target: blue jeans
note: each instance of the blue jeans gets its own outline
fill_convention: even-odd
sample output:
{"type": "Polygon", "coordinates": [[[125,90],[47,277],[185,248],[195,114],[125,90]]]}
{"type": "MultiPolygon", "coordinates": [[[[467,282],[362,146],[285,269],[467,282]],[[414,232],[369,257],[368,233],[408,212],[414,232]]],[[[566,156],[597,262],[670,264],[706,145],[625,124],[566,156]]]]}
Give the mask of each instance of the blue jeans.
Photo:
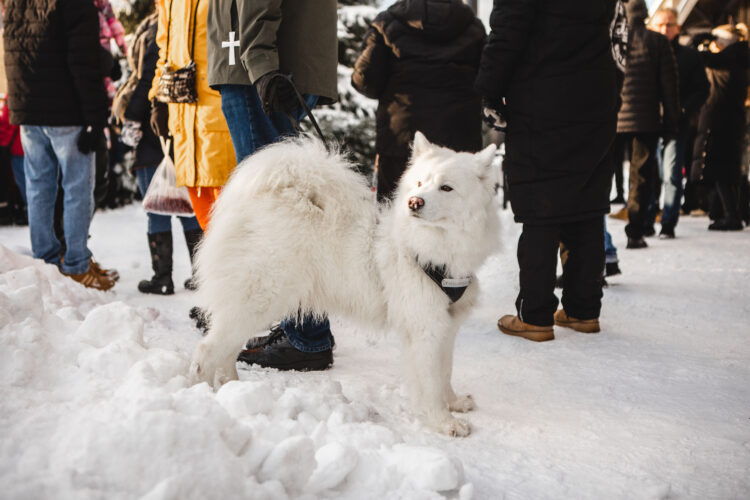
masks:
{"type": "Polygon", "coordinates": [[[663,146],[662,169],[662,179],[664,179],[664,206],[661,223],[662,227],[675,227],[678,222],[683,192],[683,173],[685,145],[685,133],[679,133],[676,138],[666,142],[663,146]],[[665,178],[669,171],[669,179],[665,178]]]}
{"type": "MultiPolygon", "coordinates": [[[[172,216],[156,214],[147,211],[148,221],[148,225],[147,234],[153,234],[172,231],[171,221],[172,216]]],[[[144,196],[159,165],[152,165],[154,166],[141,167],[135,170],[135,173],[139,189],[144,196]]],[[[179,217],[184,232],[201,228],[195,216],[189,217],[179,217]]]]}
{"type": "MultiPolygon", "coordinates": [[[[236,158],[240,161],[254,152],[259,148],[278,141],[284,137],[296,135],[297,131],[284,113],[277,112],[269,116],[263,111],[260,100],[254,86],[242,85],[221,85],[219,89],[222,100],[222,110],[228,126],[235,151],[236,158]]],[[[319,320],[309,316],[298,318],[286,318],[281,325],[289,341],[297,350],[305,352],[318,352],[332,349],[330,327],[327,316],[319,320]]],[[[318,102],[318,96],[304,95],[306,102],[311,109],[318,102]]],[[[297,122],[306,116],[301,107],[291,114],[297,122]]]]}
{"type": "Polygon", "coordinates": [[[24,203],[27,204],[27,200],[25,183],[24,162],[24,156],[12,155],[11,158],[11,166],[15,181],[18,187],[24,203]]]}
{"type": "Polygon", "coordinates": [[[94,190],[95,168],[93,153],[85,155],[78,150],[77,142],[82,126],[39,126],[21,125],[21,137],[25,155],[24,164],[28,215],[33,256],[60,267],[61,245],[55,234],[54,227],[55,202],[58,188],[58,177],[62,174],[62,187],[64,191],[63,210],[66,250],[61,270],[67,274],[80,274],[88,271],[91,253],[87,246],[88,232],[94,209],[94,190]]]}
{"type": "MultiPolygon", "coordinates": [[[[682,172],[684,164],[685,141],[686,133],[679,133],[676,138],[666,141],[660,138],[657,156],[659,168],[659,176],[663,186],[664,198],[664,204],[661,222],[662,227],[674,228],[677,224],[684,190],[682,182],[683,178],[682,172]]],[[[653,191],[649,207],[647,225],[653,225],[659,206],[659,189],[653,191]]]]}
{"type": "Polygon", "coordinates": [[[619,262],[617,253],[617,249],[613,243],[611,234],[608,232],[606,222],[606,214],[604,217],[604,239],[605,259],[605,263],[615,263],[619,262]]]}

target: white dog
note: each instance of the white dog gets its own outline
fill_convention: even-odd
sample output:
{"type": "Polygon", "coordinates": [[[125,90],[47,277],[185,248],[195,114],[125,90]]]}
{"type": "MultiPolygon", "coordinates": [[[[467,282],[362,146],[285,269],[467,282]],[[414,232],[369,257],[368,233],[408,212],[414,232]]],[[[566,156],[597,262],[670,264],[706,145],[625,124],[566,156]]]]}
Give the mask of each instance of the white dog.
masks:
{"type": "Polygon", "coordinates": [[[455,334],[478,294],[475,272],[496,245],[498,220],[493,201],[495,177],[491,173],[494,145],[476,154],[455,152],[429,143],[421,133],[416,134],[410,166],[401,179],[394,202],[379,214],[363,177],[355,172],[342,156],[327,151],[321,142],[310,138],[292,139],[268,147],[247,158],[238,167],[216,203],[208,231],[196,257],[200,305],[211,314],[211,328],[194,353],[191,370],[194,381],[205,381],[216,386],[237,377],[235,360],[248,336],[300,311],[341,315],[369,325],[396,330],[403,341],[412,396],[424,424],[449,435],[466,436],[471,431],[468,422],[453,417],[450,411],[464,412],[474,408],[471,396],[456,396],[450,384],[455,334]]]}

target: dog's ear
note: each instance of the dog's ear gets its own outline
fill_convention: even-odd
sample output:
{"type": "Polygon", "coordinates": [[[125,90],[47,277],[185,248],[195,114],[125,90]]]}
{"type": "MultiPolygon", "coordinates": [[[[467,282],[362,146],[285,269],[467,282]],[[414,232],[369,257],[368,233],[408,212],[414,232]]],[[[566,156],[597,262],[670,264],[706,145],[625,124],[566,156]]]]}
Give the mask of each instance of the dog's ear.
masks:
{"type": "Polygon", "coordinates": [[[495,153],[497,148],[495,144],[491,144],[474,155],[477,163],[478,171],[480,179],[484,179],[490,174],[492,162],[495,156],[495,153]]]}
{"type": "Polygon", "coordinates": [[[433,147],[433,146],[421,132],[417,131],[414,138],[412,148],[412,157],[417,157],[423,154],[433,147]]]}

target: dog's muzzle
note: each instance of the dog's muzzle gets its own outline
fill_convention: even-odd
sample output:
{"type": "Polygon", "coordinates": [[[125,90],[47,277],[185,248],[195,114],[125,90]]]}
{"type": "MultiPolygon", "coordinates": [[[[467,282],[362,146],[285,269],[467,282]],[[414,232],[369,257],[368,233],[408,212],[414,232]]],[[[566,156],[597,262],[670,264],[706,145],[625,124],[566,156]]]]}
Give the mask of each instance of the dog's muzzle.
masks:
{"type": "Polygon", "coordinates": [[[413,196],[408,199],[408,205],[410,209],[411,210],[415,212],[420,210],[424,205],[425,204],[424,199],[421,198],[416,196],[413,196]]]}

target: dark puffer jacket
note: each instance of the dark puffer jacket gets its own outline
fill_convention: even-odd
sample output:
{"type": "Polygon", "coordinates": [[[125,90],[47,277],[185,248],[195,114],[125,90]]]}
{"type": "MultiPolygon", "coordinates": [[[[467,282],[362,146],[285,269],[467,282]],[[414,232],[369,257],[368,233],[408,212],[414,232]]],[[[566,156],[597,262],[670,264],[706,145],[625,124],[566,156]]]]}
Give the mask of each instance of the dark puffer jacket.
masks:
{"type": "Polygon", "coordinates": [[[156,12],[143,21],[136,31],[132,55],[133,70],[137,82],[124,113],[124,118],[137,122],[141,124],[142,137],[136,149],[136,156],[133,166],[134,170],[141,167],[156,165],[164,158],[159,140],[150,126],[150,112],[151,108],[148,96],[152,83],[159,54],[159,49],[156,40],[158,21],[156,12]]]}
{"type": "Polygon", "coordinates": [[[735,42],[718,53],[702,53],[710,85],[710,94],[699,116],[693,163],[691,169],[691,179],[711,183],[717,181],[733,183],[740,177],[745,127],[745,110],[744,105],[747,90],[748,46],[747,42],[735,42]]]}
{"type": "Polygon", "coordinates": [[[644,0],[630,0],[627,4],[629,30],[629,44],[625,77],[622,92],[622,104],[618,117],[617,133],[647,133],[676,134],[680,115],[677,64],[669,41],[664,35],[647,29],[644,22],[649,14],[644,0]],[[663,107],[663,122],[660,114],[663,107]]]}
{"type": "Polygon", "coordinates": [[[4,33],[5,55],[11,122],[15,124],[58,126],[71,126],[87,124],[104,126],[107,110],[107,99],[103,81],[98,14],[92,0],[4,0],[4,33]]]}
{"type": "Polygon", "coordinates": [[[614,15],[615,0],[495,0],[490,20],[492,31],[482,57],[481,67],[476,82],[476,88],[486,98],[497,103],[504,97],[507,102],[506,118],[508,123],[504,169],[507,176],[509,197],[516,221],[532,223],[554,223],[586,219],[605,214],[609,208],[609,194],[613,164],[609,153],[615,134],[618,101],[616,68],[611,51],[610,25],[614,15]]]}
{"type": "Polygon", "coordinates": [[[681,111],[680,122],[680,130],[684,132],[686,128],[698,114],[709,94],[710,86],[706,76],[705,68],[696,49],[679,44],[676,37],[671,44],[677,61],[679,77],[679,90],[681,111]]]}
{"type": "Polygon", "coordinates": [[[377,16],[364,36],[362,53],[356,63],[352,79],[353,86],[367,97],[378,99],[376,149],[379,154],[406,158],[409,154],[409,145],[418,129],[431,141],[459,151],[478,151],[481,147],[481,99],[472,89],[485,39],[485,29],[470,8],[458,0],[401,0],[377,16]]]}

